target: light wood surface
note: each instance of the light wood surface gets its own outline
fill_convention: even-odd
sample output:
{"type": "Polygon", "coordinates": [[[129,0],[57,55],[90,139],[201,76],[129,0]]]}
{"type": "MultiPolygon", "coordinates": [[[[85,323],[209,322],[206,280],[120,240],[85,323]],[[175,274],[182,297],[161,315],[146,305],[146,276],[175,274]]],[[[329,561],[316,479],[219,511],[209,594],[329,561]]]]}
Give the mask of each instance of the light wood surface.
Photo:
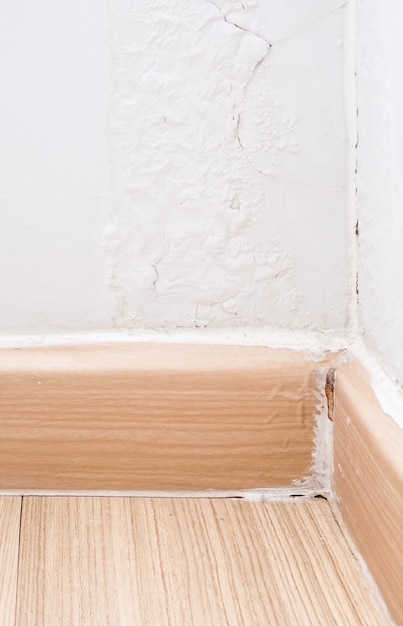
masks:
{"type": "Polygon", "coordinates": [[[403,625],[403,432],[396,422],[384,413],[371,387],[369,376],[355,360],[338,371],[335,389],[334,446],[334,480],[337,499],[343,519],[359,551],[367,563],[384,597],[390,611],[397,624],[403,625]]]}
{"type": "Polygon", "coordinates": [[[17,585],[18,557],[21,507],[22,498],[18,497],[0,497],[0,624],[3,626],[15,626],[15,616],[17,585]]]}
{"type": "Polygon", "coordinates": [[[295,352],[256,347],[137,344],[118,345],[12,349],[0,350],[0,391],[2,400],[0,410],[0,490],[167,490],[172,491],[225,490],[278,487],[290,487],[295,480],[302,481],[311,472],[318,385],[317,373],[327,365],[295,352]]]}
{"type": "Polygon", "coordinates": [[[369,593],[357,563],[351,554],[326,502],[320,499],[282,503],[249,503],[241,500],[163,499],[28,497],[24,499],[21,540],[17,626],[121,626],[170,626],[304,625],[375,626],[387,623],[369,593]]]}

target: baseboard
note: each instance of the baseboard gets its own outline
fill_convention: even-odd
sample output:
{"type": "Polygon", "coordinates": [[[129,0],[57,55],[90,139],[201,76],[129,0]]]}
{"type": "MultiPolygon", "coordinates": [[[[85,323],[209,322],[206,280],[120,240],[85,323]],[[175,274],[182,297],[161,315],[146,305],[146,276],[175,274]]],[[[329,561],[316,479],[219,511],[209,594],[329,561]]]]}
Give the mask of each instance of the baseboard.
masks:
{"type": "Polygon", "coordinates": [[[0,349],[0,489],[33,491],[54,490],[170,491],[243,490],[292,487],[306,494],[306,487],[315,483],[314,453],[320,443],[320,422],[329,421],[321,414],[325,401],[324,384],[330,359],[315,359],[294,351],[259,347],[158,344],[111,344],[13,349],[0,349]]]}
{"type": "Polygon", "coordinates": [[[402,591],[403,569],[403,431],[382,409],[372,389],[369,376],[356,360],[338,369],[335,390],[334,435],[334,491],[342,519],[356,547],[366,563],[383,596],[392,616],[397,624],[403,624],[403,596],[402,591]]]}

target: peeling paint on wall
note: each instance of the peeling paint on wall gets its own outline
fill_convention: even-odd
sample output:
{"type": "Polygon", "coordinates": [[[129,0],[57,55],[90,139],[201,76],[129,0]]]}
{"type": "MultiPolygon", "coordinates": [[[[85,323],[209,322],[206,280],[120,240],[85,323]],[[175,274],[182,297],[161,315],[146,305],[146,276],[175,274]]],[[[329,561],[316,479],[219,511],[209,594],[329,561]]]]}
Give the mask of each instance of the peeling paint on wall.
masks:
{"type": "Polygon", "coordinates": [[[0,264],[0,292],[7,295],[1,304],[0,333],[37,333],[138,328],[266,326],[275,329],[344,329],[348,324],[349,236],[346,221],[346,139],[343,96],[343,0],[150,0],[66,1],[39,0],[21,7],[10,3],[2,9],[0,52],[9,61],[0,67],[2,122],[2,179],[0,190],[4,215],[0,264]]]}
{"type": "MultiPolygon", "coordinates": [[[[168,4],[162,0],[147,2],[110,2],[113,94],[109,133],[115,207],[105,233],[111,265],[110,284],[120,304],[115,324],[126,327],[154,326],[158,327],[263,324],[285,326],[309,325],[312,321],[303,310],[304,292],[298,278],[298,257],[275,215],[281,208],[285,193],[281,185],[290,182],[278,176],[278,170],[301,153],[299,114],[287,115],[276,95],[281,85],[270,85],[273,79],[270,63],[271,42],[254,29],[256,2],[199,1],[177,0],[168,4]],[[274,209],[270,186],[280,180],[275,192],[281,204],[274,209]]],[[[311,181],[297,180],[290,184],[309,186],[311,181]]],[[[334,184],[343,188],[343,179],[334,184]]],[[[343,216],[343,205],[337,209],[343,216]]]]}

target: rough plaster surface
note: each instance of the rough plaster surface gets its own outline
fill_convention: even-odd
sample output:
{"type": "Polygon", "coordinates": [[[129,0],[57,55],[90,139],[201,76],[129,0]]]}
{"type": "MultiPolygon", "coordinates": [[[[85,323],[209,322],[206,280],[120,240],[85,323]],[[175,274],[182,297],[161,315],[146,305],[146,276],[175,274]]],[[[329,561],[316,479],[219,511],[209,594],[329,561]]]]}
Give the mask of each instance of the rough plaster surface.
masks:
{"type": "Polygon", "coordinates": [[[397,0],[384,3],[369,0],[365,2],[359,2],[357,19],[358,39],[357,94],[359,139],[357,153],[357,163],[358,169],[357,188],[359,227],[359,319],[366,343],[381,359],[385,367],[399,385],[403,385],[403,324],[401,311],[403,303],[401,271],[403,266],[403,175],[402,171],[403,153],[403,122],[401,112],[403,108],[403,91],[401,75],[401,63],[403,48],[400,25],[403,18],[403,8],[397,0]]]}
{"type": "Polygon", "coordinates": [[[343,329],[348,325],[349,255],[346,219],[346,138],[343,93],[344,2],[332,0],[255,1],[203,0],[109,0],[106,6],[93,0],[54,3],[41,0],[32,5],[2,7],[1,44],[5,49],[0,77],[5,112],[2,116],[2,203],[6,221],[0,271],[0,290],[8,296],[2,303],[1,332],[40,332],[152,327],[156,328],[263,325],[274,328],[343,329]]]}

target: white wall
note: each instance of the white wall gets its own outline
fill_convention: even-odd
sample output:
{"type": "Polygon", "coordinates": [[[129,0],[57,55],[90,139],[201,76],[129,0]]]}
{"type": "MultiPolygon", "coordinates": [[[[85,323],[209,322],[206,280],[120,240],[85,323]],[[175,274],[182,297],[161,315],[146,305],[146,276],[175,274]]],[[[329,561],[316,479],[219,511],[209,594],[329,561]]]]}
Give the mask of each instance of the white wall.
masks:
{"type": "Polygon", "coordinates": [[[357,176],[359,232],[359,320],[366,344],[379,356],[394,379],[402,386],[403,380],[403,214],[403,78],[402,70],[403,44],[401,29],[403,18],[403,7],[399,0],[389,0],[382,2],[375,0],[360,0],[358,4],[357,29],[358,35],[357,58],[357,92],[359,137],[357,158],[358,178],[357,176]]]}
{"type": "Polygon", "coordinates": [[[1,214],[0,247],[0,332],[38,332],[94,328],[113,325],[116,304],[108,285],[107,259],[102,246],[103,229],[109,218],[111,199],[105,128],[110,93],[107,40],[108,26],[105,9],[98,0],[37,0],[33,2],[2,2],[0,8],[0,207],[1,214]]]}
{"type": "Polygon", "coordinates": [[[342,329],[348,326],[351,307],[351,264],[346,186],[347,144],[343,79],[344,3],[340,0],[215,0],[109,0],[108,7],[98,0],[39,0],[29,3],[2,3],[0,10],[0,138],[1,162],[0,332],[17,333],[144,327],[168,327],[268,325],[273,328],[342,329]]]}

